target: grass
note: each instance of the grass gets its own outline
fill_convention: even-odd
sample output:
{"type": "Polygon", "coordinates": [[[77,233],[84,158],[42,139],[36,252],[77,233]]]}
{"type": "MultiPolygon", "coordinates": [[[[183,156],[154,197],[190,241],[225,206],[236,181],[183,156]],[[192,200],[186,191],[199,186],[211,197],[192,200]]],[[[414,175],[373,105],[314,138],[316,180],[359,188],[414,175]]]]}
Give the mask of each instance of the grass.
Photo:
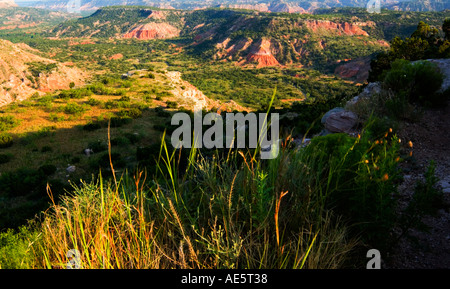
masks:
{"type": "MultiPolygon", "coordinates": [[[[359,137],[335,135],[316,138],[307,148],[294,148],[290,135],[283,140],[279,156],[272,160],[260,160],[256,151],[236,150],[199,151],[175,150],[167,147],[164,135],[152,171],[143,168],[132,171],[116,171],[114,157],[118,153],[109,146],[103,161],[108,165],[91,181],[82,181],[67,195],[47,189],[52,204],[29,235],[20,238],[29,245],[25,255],[31,268],[64,268],[68,261],[67,252],[80,252],[80,268],[187,268],[210,269],[233,268],[272,269],[299,268],[331,268],[358,267],[352,263],[352,254],[367,242],[372,242],[371,233],[384,240],[388,237],[390,228],[380,227],[380,220],[389,214],[395,192],[393,168],[396,162],[395,137],[381,137],[368,131],[359,137]],[[106,173],[110,178],[103,178],[106,173]]],[[[115,139],[122,134],[108,129],[108,140],[115,139]]],[[[140,117],[136,122],[144,122],[140,117]]],[[[100,133],[101,129],[91,133],[100,133]]]]}
{"type": "MultiPolygon", "coordinates": [[[[342,222],[329,212],[319,217],[311,209],[316,206],[312,201],[304,205],[303,210],[296,211],[296,216],[291,216],[289,201],[283,199],[291,193],[271,189],[266,198],[267,204],[263,204],[254,197],[264,190],[260,183],[270,179],[257,177],[252,169],[263,165],[254,159],[250,153],[231,152],[228,159],[209,160],[196,151],[191,151],[186,170],[181,169],[176,162],[178,152],[171,153],[163,143],[157,165],[159,170],[153,182],[147,181],[148,176],[142,171],[123,175],[117,179],[106,182],[100,175],[97,181],[77,186],[72,194],[63,198],[59,205],[55,203],[45,216],[39,229],[41,236],[32,247],[36,268],[63,268],[67,262],[66,253],[74,248],[81,253],[81,268],[297,268],[340,268],[348,254],[356,244],[355,239],[349,240],[342,222]],[[288,226],[298,222],[299,218],[304,222],[299,226],[288,226]],[[267,211],[260,210],[261,205],[267,207],[267,211]],[[243,163],[240,168],[234,167],[239,162],[243,163]]],[[[267,169],[278,169],[280,174],[288,168],[287,152],[277,164],[270,165],[267,169]]],[[[284,175],[278,174],[284,180],[284,175]]]]}

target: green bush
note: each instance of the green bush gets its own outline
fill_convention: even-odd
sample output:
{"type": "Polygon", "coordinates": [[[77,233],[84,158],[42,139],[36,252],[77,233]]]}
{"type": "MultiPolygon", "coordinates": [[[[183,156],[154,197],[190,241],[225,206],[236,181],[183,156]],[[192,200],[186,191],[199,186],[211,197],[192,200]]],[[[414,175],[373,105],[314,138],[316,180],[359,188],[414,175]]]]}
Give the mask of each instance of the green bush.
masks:
{"type": "Polygon", "coordinates": [[[132,108],[125,110],[119,110],[121,111],[117,112],[117,116],[121,118],[132,118],[134,119],[139,118],[142,116],[142,112],[140,109],[136,108],[132,108]]]}
{"type": "Polygon", "coordinates": [[[0,154],[0,164],[4,164],[10,162],[12,158],[12,156],[8,154],[0,154]]]}
{"type": "Polygon", "coordinates": [[[111,139],[111,145],[116,146],[126,146],[130,144],[130,140],[126,137],[118,137],[111,139]]]}
{"type": "Polygon", "coordinates": [[[81,88],[77,89],[67,90],[62,91],[58,94],[58,98],[63,99],[79,99],[83,98],[87,96],[91,96],[93,94],[92,90],[91,90],[87,88],[81,88]]]}
{"type": "Polygon", "coordinates": [[[39,167],[38,171],[42,172],[45,176],[50,176],[54,174],[57,170],[56,166],[49,164],[47,164],[40,167],[39,167]]]}
{"type": "Polygon", "coordinates": [[[130,102],[131,100],[132,99],[128,96],[122,96],[119,100],[119,101],[130,102]]]}
{"type": "Polygon", "coordinates": [[[125,133],[124,136],[128,139],[131,144],[135,144],[141,140],[142,139],[142,135],[141,135],[137,133],[125,133]]]}
{"type": "Polygon", "coordinates": [[[176,108],[178,107],[178,103],[173,101],[167,101],[167,107],[170,108],[176,108]]]}
{"type": "Polygon", "coordinates": [[[37,233],[32,232],[27,226],[22,226],[16,230],[9,229],[4,232],[0,232],[0,269],[30,269],[35,260],[33,260],[33,257],[29,250],[30,243],[34,241],[37,237],[37,233]]]}
{"type": "Polygon", "coordinates": [[[103,104],[103,107],[106,109],[112,109],[120,107],[118,106],[120,105],[116,102],[111,100],[108,101],[103,104]]]}
{"type": "Polygon", "coordinates": [[[43,172],[38,170],[27,168],[21,168],[15,171],[3,173],[0,177],[0,192],[9,196],[19,196],[28,195],[34,192],[39,191],[45,191],[45,185],[46,179],[43,172]]]}
{"type": "Polygon", "coordinates": [[[13,139],[11,135],[6,133],[0,133],[0,148],[7,148],[12,146],[13,144],[13,139]]]}
{"type": "Polygon", "coordinates": [[[98,122],[91,122],[83,126],[83,130],[88,131],[94,131],[102,128],[101,124],[98,122]]]}
{"type": "Polygon", "coordinates": [[[98,100],[95,99],[91,97],[92,98],[89,98],[86,102],[87,105],[92,106],[96,106],[102,104],[102,101],[98,100]]]}
{"type": "Polygon", "coordinates": [[[409,228],[416,228],[420,230],[427,230],[427,226],[423,222],[423,217],[427,215],[435,215],[438,209],[442,207],[443,201],[443,191],[438,188],[438,179],[435,175],[435,171],[436,165],[434,161],[431,161],[425,173],[425,181],[417,181],[412,199],[405,210],[402,216],[402,222],[401,222],[403,233],[407,234],[409,228]]]}
{"type": "Polygon", "coordinates": [[[166,111],[163,107],[160,106],[155,108],[155,112],[157,113],[158,117],[166,118],[171,116],[170,112],[166,111]]]}
{"type": "Polygon", "coordinates": [[[132,122],[132,118],[126,117],[112,117],[110,120],[110,126],[113,127],[120,127],[124,125],[129,124],[132,122]]]}
{"type": "Polygon", "coordinates": [[[42,153],[51,152],[53,151],[52,147],[48,146],[43,146],[41,149],[41,151],[42,153]]]}
{"type": "Polygon", "coordinates": [[[50,113],[49,117],[50,121],[57,122],[65,121],[65,117],[63,116],[58,116],[58,115],[54,113],[50,113]]]}
{"type": "Polygon", "coordinates": [[[354,138],[344,134],[333,134],[314,138],[304,153],[314,159],[308,169],[318,174],[317,184],[321,193],[326,200],[326,208],[334,210],[337,214],[345,216],[354,226],[353,230],[362,236],[365,241],[379,248],[387,248],[389,244],[388,236],[397,222],[395,211],[396,207],[396,183],[399,178],[398,166],[399,144],[398,139],[394,136],[375,138],[371,138],[372,133],[365,133],[359,138],[354,138]]]}
{"type": "Polygon", "coordinates": [[[13,116],[9,115],[7,116],[0,116],[0,132],[4,132],[16,127],[20,124],[20,120],[17,119],[13,116]]]}
{"type": "Polygon", "coordinates": [[[83,114],[86,110],[84,107],[79,105],[80,104],[74,103],[68,103],[64,108],[64,113],[74,115],[79,115],[83,114]]]}
{"type": "Polygon", "coordinates": [[[436,105],[441,103],[439,99],[436,99],[435,95],[442,85],[443,80],[443,76],[440,72],[436,64],[426,61],[420,61],[413,63],[406,60],[398,59],[392,63],[391,69],[386,72],[383,82],[386,88],[394,91],[399,98],[406,98],[409,102],[432,105],[436,105]]]}
{"type": "Polygon", "coordinates": [[[98,153],[104,151],[108,149],[107,143],[99,140],[97,141],[93,141],[88,144],[88,148],[92,149],[94,153],[98,153]]]}
{"type": "MultiPolygon", "coordinates": [[[[112,152],[111,155],[111,163],[112,161],[114,167],[117,168],[125,167],[126,166],[126,162],[123,159],[120,153],[114,152],[112,152]]],[[[105,153],[101,155],[98,160],[98,167],[105,168],[110,168],[110,157],[109,153],[105,153]]]]}

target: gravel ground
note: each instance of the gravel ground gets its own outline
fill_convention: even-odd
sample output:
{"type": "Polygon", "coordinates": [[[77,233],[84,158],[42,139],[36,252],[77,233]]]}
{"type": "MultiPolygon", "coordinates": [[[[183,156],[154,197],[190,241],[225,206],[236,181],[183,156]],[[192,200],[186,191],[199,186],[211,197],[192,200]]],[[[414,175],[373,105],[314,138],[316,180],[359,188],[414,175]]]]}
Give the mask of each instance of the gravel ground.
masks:
{"type": "Polygon", "coordinates": [[[431,159],[436,162],[436,176],[440,179],[439,183],[444,193],[444,204],[438,208],[437,216],[427,216],[422,221],[430,228],[428,232],[423,232],[416,230],[410,230],[410,235],[415,236],[419,242],[413,242],[406,238],[401,239],[398,245],[394,248],[393,253],[385,259],[385,268],[400,269],[450,269],[450,133],[450,101],[446,107],[426,111],[420,121],[413,123],[404,123],[400,129],[398,135],[404,142],[413,141],[413,160],[402,164],[403,168],[407,171],[403,182],[399,188],[402,204],[407,204],[413,192],[416,181],[421,179],[431,159]]]}

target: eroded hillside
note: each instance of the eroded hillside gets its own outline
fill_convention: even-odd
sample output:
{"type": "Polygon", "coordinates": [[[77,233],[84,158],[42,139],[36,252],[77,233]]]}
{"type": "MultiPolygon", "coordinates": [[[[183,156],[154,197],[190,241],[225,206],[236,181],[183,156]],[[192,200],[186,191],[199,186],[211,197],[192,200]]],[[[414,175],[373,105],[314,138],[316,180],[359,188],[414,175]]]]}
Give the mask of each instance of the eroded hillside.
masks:
{"type": "Polygon", "coordinates": [[[35,94],[43,95],[44,93],[60,89],[68,89],[71,82],[77,85],[83,84],[88,74],[75,67],[71,67],[50,59],[39,56],[37,51],[24,44],[15,44],[6,40],[0,40],[0,106],[8,104],[16,100],[20,101],[28,98],[35,94]]]}

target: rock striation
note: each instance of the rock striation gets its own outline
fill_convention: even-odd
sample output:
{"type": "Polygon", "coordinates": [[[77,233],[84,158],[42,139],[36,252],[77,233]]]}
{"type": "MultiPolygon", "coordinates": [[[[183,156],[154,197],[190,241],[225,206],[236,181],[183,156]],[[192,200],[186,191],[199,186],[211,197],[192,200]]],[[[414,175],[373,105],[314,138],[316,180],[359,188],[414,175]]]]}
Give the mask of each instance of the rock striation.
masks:
{"type": "Polygon", "coordinates": [[[177,28],[167,23],[150,22],[150,23],[140,25],[134,28],[127,33],[123,35],[123,38],[134,38],[142,40],[157,39],[165,39],[179,36],[181,31],[177,28]]]}
{"type": "Polygon", "coordinates": [[[352,24],[347,22],[339,23],[326,20],[307,20],[306,23],[307,28],[315,32],[322,30],[334,32],[340,35],[354,35],[369,36],[369,34],[356,24],[352,24]]]}
{"type": "Polygon", "coordinates": [[[274,56],[271,51],[271,44],[270,40],[266,39],[261,39],[254,44],[250,52],[247,57],[247,62],[250,63],[257,63],[257,67],[275,66],[280,64],[279,63],[274,56]]]}

